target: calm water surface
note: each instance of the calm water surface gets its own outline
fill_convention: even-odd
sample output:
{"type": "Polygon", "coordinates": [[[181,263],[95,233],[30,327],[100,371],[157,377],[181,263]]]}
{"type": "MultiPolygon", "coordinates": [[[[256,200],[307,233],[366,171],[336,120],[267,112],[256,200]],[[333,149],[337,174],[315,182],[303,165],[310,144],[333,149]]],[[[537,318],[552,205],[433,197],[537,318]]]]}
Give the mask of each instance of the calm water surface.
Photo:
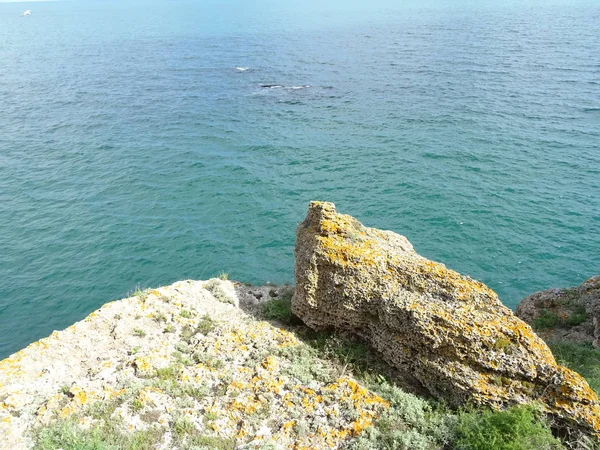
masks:
{"type": "Polygon", "coordinates": [[[189,1],[83,1],[0,4],[0,358],[55,330],[64,328],[106,302],[123,296],[138,286],[155,286],[186,278],[203,279],[226,271],[232,278],[254,283],[292,281],[294,232],[311,199],[329,200],[370,226],[394,230],[408,237],[420,253],[488,283],[511,308],[524,296],[539,289],[577,284],[600,270],[600,2],[580,0],[559,2],[333,1],[189,1]],[[32,16],[20,18],[24,9],[32,9],[32,16]]]}

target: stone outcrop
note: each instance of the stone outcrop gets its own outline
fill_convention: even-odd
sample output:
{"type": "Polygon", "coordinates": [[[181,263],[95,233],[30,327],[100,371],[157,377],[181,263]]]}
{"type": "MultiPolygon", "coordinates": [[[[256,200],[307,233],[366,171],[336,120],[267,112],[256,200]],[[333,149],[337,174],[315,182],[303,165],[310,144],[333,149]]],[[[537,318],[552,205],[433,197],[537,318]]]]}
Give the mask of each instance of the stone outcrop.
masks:
{"type": "Polygon", "coordinates": [[[592,343],[596,348],[600,347],[600,274],[587,280],[577,287],[562,289],[550,289],[535,293],[522,300],[516,311],[517,316],[533,326],[536,331],[547,341],[558,340],[564,340],[582,343],[592,343]]]}
{"type": "Polygon", "coordinates": [[[312,354],[309,348],[292,333],[247,315],[236,306],[257,308],[264,300],[286,296],[290,288],[273,286],[254,287],[219,279],[205,281],[181,281],[168,286],[136,292],[132,297],[106,304],[83,320],[34,343],[0,362],[0,449],[25,450],[33,448],[40,434],[57,425],[69,432],[51,433],[52,441],[45,440],[44,448],[82,448],[76,443],[92,433],[108,448],[139,448],[161,450],[188,448],[233,448],[240,449],[289,448],[322,450],[338,448],[357,436],[390,406],[388,402],[338,370],[330,363],[312,354]],[[301,355],[318,376],[313,378],[299,368],[295,355],[301,355]]]}
{"type": "Polygon", "coordinates": [[[366,339],[390,364],[414,376],[432,395],[457,406],[469,402],[497,407],[540,400],[545,410],[556,422],[600,437],[600,407],[597,396],[582,377],[567,368],[557,365],[549,348],[527,325],[502,304],[495,293],[483,284],[418,255],[406,238],[395,233],[366,227],[351,216],[338,214],[333,203],[311,202],[306,219],[298,226],[295,253],[296,288],[292,305],[293,313],[315,330],[335,329],[350,331],[366,339]]]}

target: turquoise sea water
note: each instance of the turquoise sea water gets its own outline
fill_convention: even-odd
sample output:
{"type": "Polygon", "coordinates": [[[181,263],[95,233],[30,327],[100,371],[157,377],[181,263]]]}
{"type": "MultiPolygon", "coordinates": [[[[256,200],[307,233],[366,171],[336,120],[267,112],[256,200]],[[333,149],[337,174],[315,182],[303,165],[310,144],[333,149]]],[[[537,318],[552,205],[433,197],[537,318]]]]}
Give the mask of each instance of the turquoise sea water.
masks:
{"type": "Polygon", "coordinates": [[[407,236],[421,254],[489,284],[511,308],[525,295],[547,287],[575,285],[600,270],[600,2],[580,0],[559,2],[381,1],[174,1],[83,1],[0,4],[0,358],[77,320],[109,300],[120,298],[135,288],[160,285],[187,278],[202,279],[227,271],[231,278],[255,283],[293,281],[293,235],[311,199],[328,200],[369,226],[390,229],[407,236]],[[32,9],[32,16],[20,18],[24,9],[32,9]]]}

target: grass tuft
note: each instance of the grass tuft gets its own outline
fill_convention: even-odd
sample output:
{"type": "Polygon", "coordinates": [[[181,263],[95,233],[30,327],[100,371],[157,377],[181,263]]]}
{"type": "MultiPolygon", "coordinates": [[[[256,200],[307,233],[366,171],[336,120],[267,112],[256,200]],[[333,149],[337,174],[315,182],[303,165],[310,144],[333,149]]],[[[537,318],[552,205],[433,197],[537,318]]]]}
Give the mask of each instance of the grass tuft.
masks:
{"type": "Polygon", "coordinates": [[[533,328],[537,331],[543,331],[552,329],[556,327],[560,322],[560,318],[554,313],[547,310],[542,310],[539,316],[533,320],[532,324],[533,328]]]}

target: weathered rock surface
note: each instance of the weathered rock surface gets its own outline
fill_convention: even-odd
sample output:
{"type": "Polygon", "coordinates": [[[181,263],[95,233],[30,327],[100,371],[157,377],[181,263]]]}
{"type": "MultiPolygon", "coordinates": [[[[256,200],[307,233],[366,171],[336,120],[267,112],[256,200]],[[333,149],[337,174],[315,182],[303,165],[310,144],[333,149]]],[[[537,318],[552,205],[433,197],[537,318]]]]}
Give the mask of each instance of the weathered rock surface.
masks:
{"type": "Polygon", "coordinates": [[[582,343],[592,343],[596,348],[600,347],[600,274],[587,280],[577,287],[562,289],[550,289],[532,294],[521,301],[516,311],[517,316],[533,326],[540,335],[547,341],[556,340],[564,340],[582,343]]]}
{"type": "MultiPolygon", "coordinates": [[[[110,427],[122,440],[137,439],[135,447],[159,450],[190,448],[213,448],[260,449],[264,448],[327,449],[340,448],[373,422],[390,404],[316,356],[310,360],[310,366],[319,377],[309,377],[313,372],[298,367],[295,355],[310,355],[308,347],[293,334],[245,314],[237,305],[251,306],[260,300],[284,295],[290,287],[250,287],[217,278],[206,281],[181,281],[169,286],[138,292],[135,296],[106,304],[83,320],[62,331],[57,331],[0,362],[0,450],[24,450],[34,447],[36,433],[54,424],[75,424],[75,435],[66,434],[68,442],[52,442],[53,448],[74,448],[75,437],[110,427]]],[[[113,446],[106,442],[107,448],[125,448],[125,444],[113,446]]]]}
{"type": "Polygon", "coordinates": [[[504,307],[494,292],[481,283],[418,255],[406,238],[395,233],[366,227],[353,217],[336,213],[333,203],[311,202],[306,219],[298,226],[295,253],[296,290],[292,304],[292,311],[309,326],[317,330],[332,329],[348,330],[365,338],[391,364],[411,374],[433,395],[458,405],[471,401],[493,407],[540,400],[546,411],[560,423],[574,427],[593,435],[600,436],[600,407],[597,396],[582,377],[568,369],[557,365],[551,351],[529,326],[504,307]]]}

